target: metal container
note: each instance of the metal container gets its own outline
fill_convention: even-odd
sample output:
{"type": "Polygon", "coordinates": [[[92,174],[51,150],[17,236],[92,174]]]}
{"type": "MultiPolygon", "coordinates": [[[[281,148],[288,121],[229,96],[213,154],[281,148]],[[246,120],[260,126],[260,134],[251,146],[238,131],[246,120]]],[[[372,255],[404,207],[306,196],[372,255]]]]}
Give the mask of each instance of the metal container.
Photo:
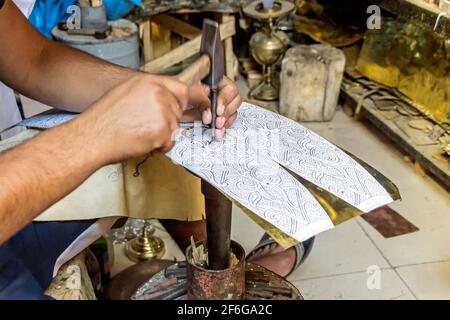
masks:
{"type": "Polygon", "coordinates": [[[81,6],[81,27],[84,29],[92,29],[104,31],[108,28],[107,18],[106,14],[106,10],[103,5],[96,7],[91,7],[81,6]]]}
{"type": "Polygon", "coordinates": [[[136,69],[140,67],[138,28],[133,22],[124,19],[113,21],[109,21],[108,23],[113,29],[115,28],[127,30],[126,33],[112,33],[104,39],[96,39],[94,36],[69,34],[67,31],[61,30],[56,27],[52,30],[52,34],[56,40],[65,44],[83,51],[100,58],[115,64],[126,67],[136,69]]]}
{"type": "MultiPolygon", "coordinates": [[[[208,270],[192,263],[192,249],[190,245],[186,250],[187,268],[188,299],[195,300],[243,300],[245,293],[245,250],[237,243],[231,240],[231,249],[238,260],[237,264],[225,270],[208,270]]],[[[206,246],[206,242],[196,242],[197,246],[201,244],[206,246]]]]}

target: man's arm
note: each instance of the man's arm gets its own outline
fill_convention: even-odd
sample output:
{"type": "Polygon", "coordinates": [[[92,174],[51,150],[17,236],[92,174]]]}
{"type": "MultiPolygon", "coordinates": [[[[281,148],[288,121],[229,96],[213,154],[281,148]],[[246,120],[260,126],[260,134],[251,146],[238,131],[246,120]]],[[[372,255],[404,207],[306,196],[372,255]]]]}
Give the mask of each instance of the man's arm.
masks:
{"type": "Polygon", "coordinates": [[[73,190],[99,167],[106,162],[97,151],[93,153],[93,149],[97,149],[96,142],[96,137],[90,137],[91,133],[76,122],[70,122],[64,125],[44,132],[20,146],[0,155],[0,245],[16,232],[22,228],[38,214],[73,190]]]}
{"type": "MultiPolygon", "coordinates": [[[[11,0],[6,0],[4,7],[0,11],[0,80],[16,90],[29,97],[55,107],[59,107],[70,111],[81,112],[114,87],[132,77],[143,73],[114,65],[80,51],[47,39],[40,35],[28,22],[11,0]]],[[[236,113],[241,101],[236,84],[225,77],[220,86],[218,101],[217,137],[223,136],[225,129],[229,127],[236,118],[236,113]]],[[[210,103],[208,97],[209,91],[199,84],[190,89],[190,104],[201,110],[206,110],[203,115],[203,120],[208,125],[211,121],[210,103]]],[[[190,119],[195,112],[187,112],[186,119],[190,119]]],[[[198,114],[197,118],[201,119],[202,115],[198,114]]]]}
{"type": "Polygon", "coordinates": [[[167,152],[173,144],[172,134],[178,127],[178,123],[188,103],[188,90],[186,86],[174,79],[162,78],[163,84],[156,82],[154,77],[142,75],[130,79],[112,90],[74,120],[55,128],[43,132],[34,138],[11,150],[0,154],[0,245],[39,214],[72,191],[96,170],[104,165],[147,154],[153,151],[167,152]]]}
{"type": "Polygon", "coordinates": [[[25,95],[29,97],[55,107],[62,107],[67,110],[78,112],[82,111],[114,87],[140,72],[114,65],[77,50],[47,39],[39,34],[28,22],[11,0],[7,0],[0,12],[0,46],[1,50],[0,63],[0,77],[1,81],[25,95]]]}

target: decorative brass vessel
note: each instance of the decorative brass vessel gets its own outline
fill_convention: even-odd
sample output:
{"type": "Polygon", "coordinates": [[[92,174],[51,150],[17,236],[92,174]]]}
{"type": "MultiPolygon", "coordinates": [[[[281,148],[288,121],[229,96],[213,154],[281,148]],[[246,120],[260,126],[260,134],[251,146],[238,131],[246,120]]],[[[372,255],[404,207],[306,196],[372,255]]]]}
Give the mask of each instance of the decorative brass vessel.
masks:
{"type": "Polygon", "coordinates": [[[125,253],[129,259],[136,262],[149,260],[152,259],[157,259],[161,258],[165,254],[165,249],[164,242],[160,238],[153,235],[155,231],[154,227],[149,223],[147,221],[142,229],[142,234],[135,238],[131,240],[129,240],[125,247],[125,253]]]}
{"type": "Polygon", "coordinates": [[[287,49],[289,40],[285,33],[277,29],[276,24],[279,19],[291,13],[295,9],[295,5],[291,2],[280,0],[274,1],[269,8],[267,4],[263,5],[263,0],[257,0],[244,7],[243,11],[246,16],[262,23],[260,30],[255,33],[250,40],[250,51],[253,58],[263,67],[264,81],[257,86],[251,89],[249,96],[255,99],[267,101],[277,100],[279,96],[279,90],[273,82],[273,65],[280,61],[287,49]]]}

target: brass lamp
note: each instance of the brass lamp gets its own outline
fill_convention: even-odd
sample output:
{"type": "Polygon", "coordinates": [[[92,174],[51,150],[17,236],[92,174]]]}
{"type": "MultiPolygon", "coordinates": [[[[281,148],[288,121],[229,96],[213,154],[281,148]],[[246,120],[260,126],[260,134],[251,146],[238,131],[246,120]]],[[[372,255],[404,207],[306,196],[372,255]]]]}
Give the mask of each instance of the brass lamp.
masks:
{"type": "Polygon", "coordinates": [[[252,98],[267,101],[277,100],[279,96],[279,89],[273,84],[273,65],[279,61],[283,56],[287,48],[289,40],[285,33],[277,29],[276,24],[279,19],[290,14],[295,9],[295,5],[289,1],[279,0],[274,1],[258,0],[252,2],[243,8],[243,13],[247,16],[262,23],[262,27],[250,38],[250,51],[253,57],[263,67],[264,81],[252,89],[248,95],[252,98]]]}

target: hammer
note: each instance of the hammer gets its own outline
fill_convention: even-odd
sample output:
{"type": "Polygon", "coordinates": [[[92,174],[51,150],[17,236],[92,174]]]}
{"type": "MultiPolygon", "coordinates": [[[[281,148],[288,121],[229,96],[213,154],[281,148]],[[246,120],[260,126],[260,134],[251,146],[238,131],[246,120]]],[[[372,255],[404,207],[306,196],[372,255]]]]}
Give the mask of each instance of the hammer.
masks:
{"type": "Polygon", "coordinates": [[[211,90],[210,95],[211,103],[212,121],[211,125],[213,141],[215,138],[217,110],[217,88],[224,75],[224,50],[220,35],[219,23],[208,19],[204,19],[203,23],[201,43],[200,54],[202,55],[196,61],[178,75],[177,78],[185,83],[189,86],[196,83],[200,80],[205,84],[209,86],[211,90]]]}
{"type": "MultiPolygon", "coordinates": [[[[219,23],[208,19],[204,19],[203,24],[200,52],[202,56],[176,77],[185,83],[189,86],[196,83],[201,80],[205,84],[210,86],[210,90],[212,120],[211,126],[212,132],[212,139],[215,139],[217,100],[217,88],[224,75],[224,51],[220,35],[219,23]]],[[[203,179],[201,188],[205,198],[208,252],[209,268],[213,270],[224,270],[230,267],[230,249],[231,217],[232,204],[224,195],[203,179]]]]}

